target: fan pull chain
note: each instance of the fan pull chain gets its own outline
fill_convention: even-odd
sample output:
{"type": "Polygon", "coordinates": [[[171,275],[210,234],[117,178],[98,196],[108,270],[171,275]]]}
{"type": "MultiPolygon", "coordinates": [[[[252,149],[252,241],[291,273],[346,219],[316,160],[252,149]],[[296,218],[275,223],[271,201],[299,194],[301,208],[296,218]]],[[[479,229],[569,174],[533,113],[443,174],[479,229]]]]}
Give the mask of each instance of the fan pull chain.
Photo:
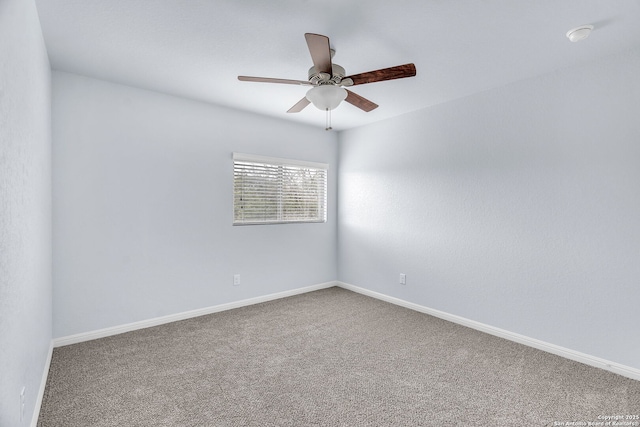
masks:
{"type": "Polygon", "coordinates": [[[325,130],[327,131],[332,130],[331,123],[331,110],[328,108],[326,108],[326,123],[325,130]]]}

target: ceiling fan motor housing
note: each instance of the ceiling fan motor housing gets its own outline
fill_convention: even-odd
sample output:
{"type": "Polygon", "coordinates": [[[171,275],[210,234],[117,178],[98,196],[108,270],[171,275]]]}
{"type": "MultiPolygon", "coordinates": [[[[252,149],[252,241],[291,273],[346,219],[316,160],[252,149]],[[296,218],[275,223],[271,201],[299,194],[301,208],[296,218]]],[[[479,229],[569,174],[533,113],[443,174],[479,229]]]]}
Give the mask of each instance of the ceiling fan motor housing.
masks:
{"type": "Polygon", "coordinates": [[[332,84],[340,84],[346,73],[344,68],[338,64],[332,63],[332,76],[326,73],[320,73],[316,71],[315,67],[310,67],[308,74],[308,81],[315,85],[332,84]]]}

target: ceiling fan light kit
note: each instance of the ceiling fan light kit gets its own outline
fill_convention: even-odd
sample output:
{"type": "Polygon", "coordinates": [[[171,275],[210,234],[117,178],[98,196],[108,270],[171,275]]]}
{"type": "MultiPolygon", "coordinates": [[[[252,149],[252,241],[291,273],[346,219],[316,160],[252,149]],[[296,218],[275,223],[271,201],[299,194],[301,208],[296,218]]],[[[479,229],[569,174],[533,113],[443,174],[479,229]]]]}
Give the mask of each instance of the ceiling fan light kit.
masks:
{"type": "Polygon", "coordinates": [[[566,34],[567,38],[572,42],[577,42],[586,39],[590,34],[594,27],[593,25],[584,25],[579,27],[578,27],[568,31],[566,34]]]}
{"type": "Polygon", "coordinates": [[[317,108],[324,111],[335,109],[347,96],[347,92],[344,88],[334,85],[327,84],[310,88],[305,97],[317,108]]]}
{"type": "MultiPolygon", "coordinates": [[[[308,85],[313,86],[302,99],[289,109],[286,113],[298,113],[311,103],[319,109],[328,112],[337,108],[343,100],[367,112],[371,111],[379,106],[375,103],[343,87],[416,76],[416,70],[415,65],[411,63],[383,69],[347,76],[345,69],[341,66],[332,62],[335,51],[330,48],[329,38],[320,34],[306,33],[305,38],[313,63],[308,73],[308,81],[259,77],[237,76],[240,81],[302,85],[308,85]]],[[[326,130],[331,129],[328,116],[326,130]]]]}

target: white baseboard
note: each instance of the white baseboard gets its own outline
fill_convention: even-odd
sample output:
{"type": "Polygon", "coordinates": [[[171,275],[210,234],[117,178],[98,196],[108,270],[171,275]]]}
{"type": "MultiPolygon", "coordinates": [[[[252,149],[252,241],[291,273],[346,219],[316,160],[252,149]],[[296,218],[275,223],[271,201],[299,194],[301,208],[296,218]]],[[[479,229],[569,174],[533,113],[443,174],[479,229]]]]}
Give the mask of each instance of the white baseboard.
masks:
{"type": "Polygon", "coordinates": [[[91,340],[155,326],[200,316],[247,306],[300,294],[331,287],[337,286],[337,282],[333,281],[291,290],[247,299],[194,310],[131,323],[67,336],[53,339],[53,347],[59,347],[91,340]]]}
{"type": "Polygon", "coordinates": [[[458,316],[423,306],[400,299],[343,282],[336,282],[337,286],[352,291],[384,301],[430,315],[486,333],[550,353],[591,366],[599,368],[636,380],[640,380],[640,369],[633,368],[573,350],[515,333],[458,316]]]}
{"type": "Polygon", "coordinates": [[[36,399],[36,402],[34,408],[30,425],[32,427],[37,427],[37,424],[43,399],[51,363],[53,351],[53,340],[50,345],[47,357],[43,371],[41,382],[36,399]]]}

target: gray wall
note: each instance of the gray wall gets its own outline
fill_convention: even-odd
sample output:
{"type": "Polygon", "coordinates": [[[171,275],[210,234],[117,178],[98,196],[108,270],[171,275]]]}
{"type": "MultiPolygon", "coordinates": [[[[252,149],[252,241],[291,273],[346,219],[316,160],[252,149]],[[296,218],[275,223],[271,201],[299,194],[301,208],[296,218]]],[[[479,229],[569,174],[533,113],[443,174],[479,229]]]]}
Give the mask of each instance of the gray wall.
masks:
{"type": "Polygon", "coordinates": [[[51,337],[51,145],[50,131],[51,125],[50,68],[41,33],[38,16],[33,1],[17,0],[0,1],[0,426],[25,426],[30,424],[50,347],[51,337]],[[25,387],[24,419],[21,423],[20,391],[25,387]]]}
{"type": "Polygon", "coordinates": [[[640,322],[637,309],[640,298],[640,134],[640,51],[524,81],[386,121],[341,133],[339,143],[339,277],[341,281],[640,369],[640,322]],[[408,274],[406,287],[398,284],[399,272],[408,274]]]}
{"type": "Polygon", "coordinates": [[[336,185],[337,135],[323,130],[61,72],[53,71],[54,271],[54,337],[60,337],[332,281],[337,277],[336,244],[336,185]],[[233,200],[232,192],[233,174],[232,154],[238,152],[329,163],[329,210],[327,223],[256,226],[232,226],[233,200]],[[233,286],[233,273],[241,274],[241,286],[233,286]]]}

